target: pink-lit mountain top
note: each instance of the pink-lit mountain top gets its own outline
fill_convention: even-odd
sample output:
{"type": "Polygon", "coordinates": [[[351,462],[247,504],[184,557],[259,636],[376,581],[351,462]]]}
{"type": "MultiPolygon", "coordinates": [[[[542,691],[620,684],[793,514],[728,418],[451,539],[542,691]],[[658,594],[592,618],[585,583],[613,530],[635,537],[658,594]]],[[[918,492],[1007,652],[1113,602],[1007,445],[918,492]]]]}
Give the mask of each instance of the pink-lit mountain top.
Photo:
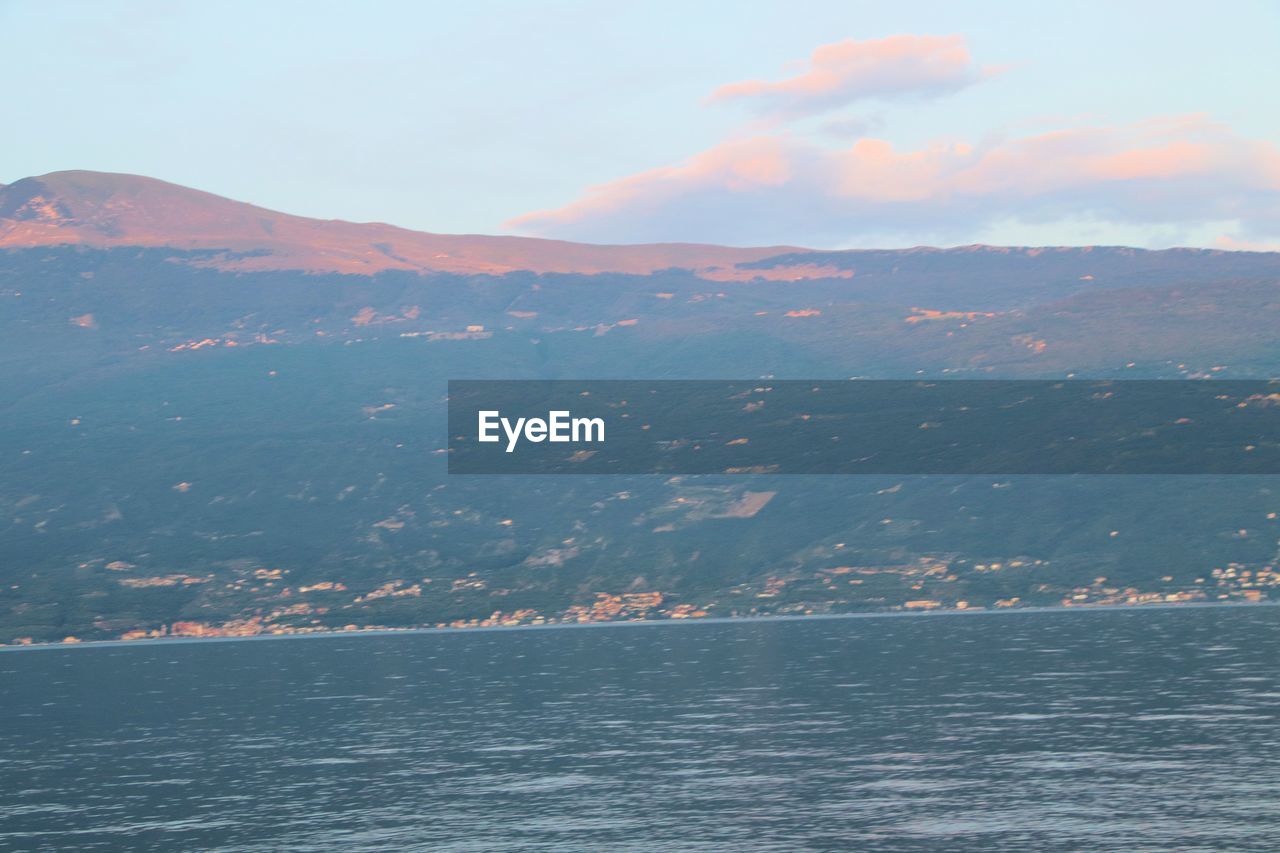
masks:
{"type": "MultiPolygon", "coordinates": [[[[674,267],[694,270],[711,279],[733,279],[745,274],[734,266],[797,250],[792,247],[733,248],[699,244],[595,245],[508,236],[446,235],[413,231],[386,224],[314,219],[282,213],[147,177],[86,171],[66,171],[20,180],[0,188],[0,248],[24,248],[69,244],[95,247],[144,246],[230,251],[255,255],[218,260],[217,266],[245,270],[287,269],[366,274],[395,269],[495,275],[513,271],[580,273],[613,272],[643,274],[674,267]]],[[[783,279],[805,278],[824,271],[801,265],[765,271],[753,270],[749,275],[783,279]]]]}

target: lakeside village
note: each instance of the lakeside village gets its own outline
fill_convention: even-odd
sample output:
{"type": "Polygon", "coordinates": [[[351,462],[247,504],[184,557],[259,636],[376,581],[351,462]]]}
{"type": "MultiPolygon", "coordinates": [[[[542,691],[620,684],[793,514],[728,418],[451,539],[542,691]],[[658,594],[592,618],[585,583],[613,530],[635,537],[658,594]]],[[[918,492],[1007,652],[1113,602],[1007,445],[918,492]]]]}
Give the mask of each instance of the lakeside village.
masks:
{"type": "MultiPolygon", "coordinates": [[[[390,581],[355,595],[343,581],[323,581],[307,585],[289,585],[288,570],[260,568],[225,586],[228,593],[248,593],[265,606],[226,621],[179,620],[153,627],[130,628],[114,636],[94,636],[86,640],[241,637],[348,632],[541,626],[631,621],[681,620],[717,617],[803,616],[863,612],[927,612],[1048,607],[1131,606],[1206,603],[1257,603],[1280,600],[1280,572],[1274,564],[1252,568],[1234,563],[1215,568],[1188,587],[1177,586],[1171,576],[1160,578],[1164,588],[1147,590],[1113,584],[1102,576],[1085,585],[1068,588],[1050,584],[1031,584],[1029,594],[981,600],[965,591],[975,578],[988,580],[1045,567],[1043,560],[1018,560],[966,565],[964,584],[953,561],[924,556],[908,564],[881,566],[841,566],[738,585],[699,605],[659,591],[598,592],[589,604],[573,604],[557,612],[545,613],[531,607],[496,609],[486,616],[409,624],[401,616],[388,624],[354,617],[376,615],[380,605],[406,605],[424,615],[432,609],[423,598],[462,599],[519,597],[517,589],[493,588],[475,573],[451,580],[390,581]],[[351,611],[352,621],[343,621],[343,611],[351,611]]],[[[134,589],[205,586],[214,578],[173,574],[156,577],[120,577],[119,586],[134,589]]],[[[27,637],[16,637],[0,646],[53,645],[27,637]]],[[[134,567],[117,561],[106,568],[123,573],[134,567]]],[[[69,635],[59,642],[71,645],[85,640],[69,635]]],[[[455,609],[442,600],[440,609],[455,609]]]]}

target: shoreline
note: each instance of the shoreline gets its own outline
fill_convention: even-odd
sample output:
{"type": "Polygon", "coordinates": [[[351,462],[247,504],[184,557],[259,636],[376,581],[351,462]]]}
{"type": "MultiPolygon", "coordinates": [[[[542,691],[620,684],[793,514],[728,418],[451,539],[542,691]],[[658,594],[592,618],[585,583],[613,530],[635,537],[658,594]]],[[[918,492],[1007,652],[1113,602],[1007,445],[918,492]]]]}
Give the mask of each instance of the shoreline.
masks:
{"type": "Polygon", "coordinates": [[[1026,607],[991,609],[949,609],[915,612],[902,610],[798,615],[771,615],[677,619],[629,620],[533,625],[496,625],[470,628],[428,627],[314,631],[303,633],[267,633],[244,636],[209,637],[163,637],[134,640],[85,640],[73,643],[58,642],[0,646],[0,653],[10,652],[132,647],[149,648],[157,646],[239,642],[417,635],[463,635],[471,633],[654,627],[664,626],[745,624],[850,619],[968,617],[1039,614],[1098,613],[1237,608],[1280,608],[1280,601],[1199,602],[1026,607]]]}

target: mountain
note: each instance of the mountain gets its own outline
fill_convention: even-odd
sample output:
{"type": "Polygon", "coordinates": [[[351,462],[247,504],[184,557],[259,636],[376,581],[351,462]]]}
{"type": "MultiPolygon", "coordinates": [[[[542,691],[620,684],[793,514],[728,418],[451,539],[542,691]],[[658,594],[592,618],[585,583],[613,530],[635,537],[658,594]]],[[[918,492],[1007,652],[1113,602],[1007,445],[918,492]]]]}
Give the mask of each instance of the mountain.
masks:
{"type": "Polygon", "coordinates": [[[797,250],[791,247],[736,248],[691,244],[600,246],[531,238],[433,234],[412,231],[385,224],[313,219],[281,213],[147,177],[86,171],[66,171],[22,179],[0,189],[0,248],[24,248],[70,244],[94,247],[139,246],[225,251],[235,254],[215,260],[218,268],[243,270],[298,269],[307,271],[370,274],[392,269],[473,274],[500,274],[516,270],[589,274],[605,272],[644,274],[674,266],[715,274],[741,264],[797,250]]]}
{"type": "Polygon", "coordinates": [[[66,246],[93,248],[150,247],[197,253],[189,262],[213,269],[238,272],[293,271],[371,276],[390,271],[498,276],[521,272],[590,275],[611,274],[648,275],[670,270],[687,272],[698,280],[728,283],[859,280],[850,287],[867,295],[891,285],[897,298],[965,301],[985,292],[999,303],[1025,303],[1030,291],[1059,298],[1083,289],[1160,281],[1197,281],[1252,277],[1280,267],[1280,254],[1188,249],[1149,251],[1120,247],[1000,247],[979,245],[940,249],[822,251],[785,246],[742,248],[687,243],[602,245],[510,236],[448,235],[413,231],[386,224],[314,219],[282,213],[147,177],[88,171],[62,171],[0,185],[0,250],[66,246]]]}
{"type": "Polygon", "coordinates": [[[736,249],[690,245],[607,247],[515,238],[455,237],[293,217],[144,178],[72,171],[0,187],[0,643],[401,627],[929,608],[1255,599],[1280,594],[1280,477],[1197,477],[465,477],[446,473],[444,405],[448,379],[845,378],[1256,378],[1280,376],[1280,254],[1108,247],[994,247],[830,252],[790,248],[736,249]]]}

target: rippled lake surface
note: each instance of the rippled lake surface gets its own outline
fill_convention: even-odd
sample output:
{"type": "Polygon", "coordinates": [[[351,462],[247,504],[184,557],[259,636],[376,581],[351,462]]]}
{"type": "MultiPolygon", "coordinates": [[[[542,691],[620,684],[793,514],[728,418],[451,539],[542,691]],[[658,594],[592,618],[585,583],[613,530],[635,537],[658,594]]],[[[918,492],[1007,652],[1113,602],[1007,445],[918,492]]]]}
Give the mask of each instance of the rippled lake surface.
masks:
{"type": "Polygon", "coordinates": [[[629,849],[766,850],[1280,849],[1280,608],[1263,606],[627,626],[224,642],[166,643],[17,651],[0,654],[0,849],[445,850],[629,849]]]}

